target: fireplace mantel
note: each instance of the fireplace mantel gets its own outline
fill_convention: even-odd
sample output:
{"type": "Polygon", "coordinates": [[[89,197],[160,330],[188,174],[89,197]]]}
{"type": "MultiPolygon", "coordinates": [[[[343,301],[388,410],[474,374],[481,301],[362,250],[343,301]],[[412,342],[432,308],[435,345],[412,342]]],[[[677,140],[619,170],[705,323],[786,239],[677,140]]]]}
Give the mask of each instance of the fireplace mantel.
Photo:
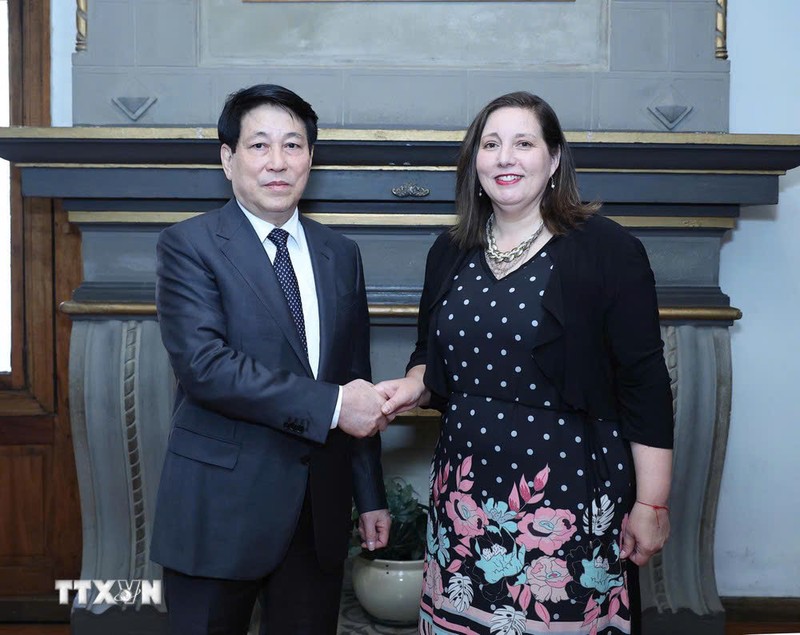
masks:
{"type": "MultiPolygon", "coordinates": [[[[213,128],[12,128],[0,129],[0,154],[21,167],[23,195],[62,199],[71,221],[82,229],[84,236],[114,238],[134,230],[145,240],[164,226],[215,207],[230,197],[230,186],[219,168],[219,145],[213,128]]],[[[778,194],[778,176],[800,163],[800,136],[707,134],[568,132],[584,199],[604,201],[603,212],[644,238],[652,259],[668,255],[652,246],[668,234],[680,233],[696,237],[696,243],[734,228],[740,205],[776,203],[778,194]]],[[[315,164],[302,206],[303,212],[350,233],[365,235],[432,232],[452,223],[456,152],[463,130],[322,130],[315,151],[315,164]]],[[[716,270],[698,285],[687,269],[697,263],[681,262],[682,271],[665,271],[655,262],[663,319],[702,320],[729,323],[740,315],[716,285],[716,270]]],[[[116,280],[111,272],[95,275],[94,263],[85,259],[86,277],[65,309],[76,316],[92,313],[88,303],[105,314],[127,308],[133,314],[152,312],[154,271],[120,271],[116,280]]],[[[421,281],[421,271],[412,265],[402,284],[382,279],[368,282],[373,317],[413,315],[421,281]]],[[[717,257],[707,251],[694,257],[707,260],[717,257]]],[[[100,247],[97,240],[89,240],[85,248],[100,247]]]]}
{"type": "MultiPolygon", "coordinates": [[[[800,135],[567,131],[566,136],[575,157],[577,169],[626,169],[739,171],[750,173],[769,171],[783,172],[796,166],[800,135]]],[[[16,163],[51,164],[184,164],[219,165],[219,144],[215,128],[191,127],[61,127],[0,127],[0,156],[16,163]]],[[[388,165],[455,165],[455,156],[464,130],[363,129],[322,129],[319,133],[315,154],[315,165],[386,165],[389,152],[394,156],[388,165]]]]}
{"type": "MultiPolygon", "coordinates": [[[[73,318],[70,354],[70,410],[80,489],[84,541],[82,579],[145,579],[159,577],[161,571],[149,561],[149,535],[156,489],[169,428],[173,381],[158,331],[154,306],[156,238],[162,227],[219,206],[232,195],[221,169],[215,130],[208,128],[1,128],[0,155],[20,167],[23,196],[61,199],[69,219],[82,233],[83,280],[61,309],[73,318]]],[[[569,132],[583,198],[603,201],[602,213],[625,225],[644,242],[656,275],[665,357],[672,381],[676,432],[672,505],[673,534],[665,550],[641,573],[646,634],[722,635],[725,615],[717,593],[713,562],[714,525],[728,429],[731,383],[729,326],[742,315],[719,286],[719,249],[724,235],[735,227],[741,206],[777,203],[780,175],[800,164],[800,136],[760,135],[569,132]]],[[[372,356],[375,380],[399,375],[415,338],[415,318],[427,249],[442,229],[452,222],[456,155],[463,130],[322,130],[314,154],[315,165],[300,209],[356,239],[364,257],[372,323],[372,356]]],[[[427,468],[435,427],[421,417],[407,417],[384,434],[386,472],[405,475],[422,492],[427,488],[427,468]]],[[[138,632],[135,618],[111,610],[73,611],[73,633],[138,632]]],[[[141,610],[142,619],[163,619],[141,610]]]]}

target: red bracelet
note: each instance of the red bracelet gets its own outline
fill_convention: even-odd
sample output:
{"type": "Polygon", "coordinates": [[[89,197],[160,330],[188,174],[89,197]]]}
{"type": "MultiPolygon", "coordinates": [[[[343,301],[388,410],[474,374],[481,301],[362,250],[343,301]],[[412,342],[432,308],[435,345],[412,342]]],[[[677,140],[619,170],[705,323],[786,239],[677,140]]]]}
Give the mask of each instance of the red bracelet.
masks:
{"type": "Polygon", "coordinates": [[[656,516],[657,525],[660,529],[660,523],[658,517],[658,510],[664,510],[669,514],[669,507],[667,506],[649,504],[639,500],[636,500],[636,503],[643,504],[641,505],[647,506],[653,509],[656,516]]]}

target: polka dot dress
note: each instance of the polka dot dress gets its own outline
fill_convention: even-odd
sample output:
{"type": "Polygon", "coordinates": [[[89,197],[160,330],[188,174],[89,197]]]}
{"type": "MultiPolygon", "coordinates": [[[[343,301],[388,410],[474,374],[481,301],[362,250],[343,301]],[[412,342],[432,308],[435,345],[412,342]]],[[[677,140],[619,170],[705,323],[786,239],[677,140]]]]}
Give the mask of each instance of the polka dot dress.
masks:
{"type": "Polygon", "coordinates": [[[431,467],[431,490],[420,633],[587,634],[631,633],[627,577],[618,556],[621,527],[632,502],[632,460],[615,422],[584,420],[583,416],[562,406],[556,390],[537,369],[531,353],[542,314],[541,303],[553,266],[546,247],[521,267],[498,281],[490,271],[482,253],[474,256],[456,276],[437,316],[437,343],[449,374],[451,393],[431,467]]]}

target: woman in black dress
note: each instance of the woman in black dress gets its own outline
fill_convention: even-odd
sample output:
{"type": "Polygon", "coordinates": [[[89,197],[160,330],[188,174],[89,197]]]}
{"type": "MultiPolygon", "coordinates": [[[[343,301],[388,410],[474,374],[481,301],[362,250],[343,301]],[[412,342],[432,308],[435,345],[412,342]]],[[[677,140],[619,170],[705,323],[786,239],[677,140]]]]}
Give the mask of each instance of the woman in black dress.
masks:
{"type": "Polygon", "coordinates": [[[594,213],[599,206],[580,203],[573,161],[556,115],[544,100],[520,91],[495,99],[478,114],[465,135],[458,164],[456,202],[459,223],[439,237],[429,252],[420,309],[418,341],[405,377],[376,386],[388,399],[383,412],[389,416],[423,404],[443,411],[441,432],[432,462],[428,539],[419,633],[584,634],[637,632],[638,596],[635,571],[662,547],[670,530],[667,505],[671,470],[672,404],[669,379],[663,358],[653,274],[641,243],[618,225],[594,213]]]}

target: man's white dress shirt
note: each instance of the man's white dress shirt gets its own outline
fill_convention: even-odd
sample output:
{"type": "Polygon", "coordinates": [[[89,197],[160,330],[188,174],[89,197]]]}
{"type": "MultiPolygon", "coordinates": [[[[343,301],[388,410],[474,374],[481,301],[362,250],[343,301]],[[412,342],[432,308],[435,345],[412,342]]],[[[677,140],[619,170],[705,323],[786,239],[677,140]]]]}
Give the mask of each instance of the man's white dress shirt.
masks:
{"type": "MultiPolygon", "coordinates": [[[[296,208],[294,213],[281,228],[288,233],[287,248],[297,280],[301,299],[306,336],[309,363],[315,379],[318,375],[320,354],[320,328],[319,307],[310,252],[303,227],[299,219],[299,212],[296,208]]],[[[239,206],[255,230],[271,262],[275,259],[277,248],[267,235],[277,226],[258,217],[250,212],[237,200],[239,206]]],[[[337,426],[342,402],[342,388],[340,385],[338,398],[331,425],[331,429],[337,426]]]]}

